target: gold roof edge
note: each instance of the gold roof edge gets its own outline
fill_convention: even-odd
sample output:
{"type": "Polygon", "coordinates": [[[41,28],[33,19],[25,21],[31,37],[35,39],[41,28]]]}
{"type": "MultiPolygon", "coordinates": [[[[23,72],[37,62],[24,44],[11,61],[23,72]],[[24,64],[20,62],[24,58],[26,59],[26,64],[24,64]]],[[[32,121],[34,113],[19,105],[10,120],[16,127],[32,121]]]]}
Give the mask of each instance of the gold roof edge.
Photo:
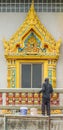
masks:
{"type": "Polygon", "coordinates": [[[34,0],[32,0],[31,6],[24,21],[22,25],[19,26],[21,27],[18,27],[17,31],[13,34],[9,40],[9,42],[14,41],[14,42],[18,40],[16,39],[19,39],[19,34],[21,38],[23,34],[25,34],[26,30],[27,29],[35,27],[38,33],[40,33],[41,36],[42,32],[47,35],[48,35],[51,40],[52,38],[54,42],[55,40],[53,36],[52,36],[41,22],[40,19],[39,19],[34,7],[34,0]],[[38,30],[39,27],[39,32],[38,30]],[[23,33],[23,32],[24,32],[25,33],[23,33]]]}
{"type": "MultiPolygon", "coordinates": [[[[24,43],[23,37],[25,39],[29,33],[31,29],[37,36],[38,36],[41,42],[41,49],[44,49],[44,45],[45,47],[45,48],[48,52],[46,53],[51,52],[50,53],[52,52],[55,56],[58,55],[59,55],[59,51],[61,42],[61,40],[56,41],[53,37],[48,31],[45,27],[40,21],[35,10],[34,5],[34,0],[32,0],[31,6],[28,12],[24,22],[23,23],[18,29],[14,35],[12,35],[12,36],[7,42],[6,39],[3,39],[4,46],[6,55],[8,55],[10,50],[11,54],[12,52],[16,52],[13,54],[17,54],[17,49],[18,51],[17,47],[20,46],[23,48],[25,46],[24,43]]],[[[41,53],[40,51],[40,55],[42,55],[42,51],[41,53]]],[[[47,55],[46,54],[44,51],[43,54],[47,55]]]]}

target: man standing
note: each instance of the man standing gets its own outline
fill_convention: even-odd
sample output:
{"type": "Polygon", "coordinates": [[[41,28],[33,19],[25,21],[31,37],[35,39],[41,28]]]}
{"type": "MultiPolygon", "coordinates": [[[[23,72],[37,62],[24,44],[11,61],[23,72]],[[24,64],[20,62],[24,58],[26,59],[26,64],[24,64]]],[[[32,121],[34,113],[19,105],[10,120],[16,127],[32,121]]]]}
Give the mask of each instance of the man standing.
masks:
{"type": "Polygon", "coordinates": [[[38,92],[41,93],[42,93],[42,114],[45,115],[45,109],[47,112],[48,117],[50,114],[50,97],[53,92],[53,90],[52,86],[49,82],[49,78],[45,78],[45,81],[42,85],[42,89],[38,92]]]}

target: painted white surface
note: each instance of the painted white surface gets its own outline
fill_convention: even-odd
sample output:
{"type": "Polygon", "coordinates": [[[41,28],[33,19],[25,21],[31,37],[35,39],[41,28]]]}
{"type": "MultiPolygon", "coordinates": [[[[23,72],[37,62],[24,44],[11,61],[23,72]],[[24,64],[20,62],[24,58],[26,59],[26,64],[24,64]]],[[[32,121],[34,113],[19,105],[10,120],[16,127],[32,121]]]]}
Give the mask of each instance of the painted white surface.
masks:
{"type": "MultiPolygon", "coordinates": [[[[3,45],[2,40],[4,37],[8,40],[15,32],[15,30],[16,32],[18,28],[23,22],[26,17],[26,13],[0,13],[0,88],[6,88],[7,86],[7,67],[6,60],[4,56],[4,49],[3,45]]],[[[41,22],[52,35],[55,39],[56,40],[58,40],[60,37],[62,40],[62,42],[60,50],[60,55],[59,59],[57,63],[57,87],[63,87],[63,13],[39,13],[37,14],[41,22]]]]}

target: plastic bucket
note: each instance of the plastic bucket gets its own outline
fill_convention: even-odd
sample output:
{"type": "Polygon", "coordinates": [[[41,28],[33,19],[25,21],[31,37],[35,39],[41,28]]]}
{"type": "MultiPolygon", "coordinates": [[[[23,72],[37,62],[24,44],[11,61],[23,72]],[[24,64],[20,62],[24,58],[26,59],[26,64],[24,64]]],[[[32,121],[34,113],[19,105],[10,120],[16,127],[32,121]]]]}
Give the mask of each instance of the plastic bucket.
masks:
{"type": "Polygon", "coordinates": [[[21,107],[20,110],[20,114],[23,115],[27,115],[27,112],[28,108],[26,107],[21,107]]]}
{"type": "Polygon", "coordinates": [[[37,115],[37,108],[31,108],[30,110],[30,114],[33,115],[37,115]]]}

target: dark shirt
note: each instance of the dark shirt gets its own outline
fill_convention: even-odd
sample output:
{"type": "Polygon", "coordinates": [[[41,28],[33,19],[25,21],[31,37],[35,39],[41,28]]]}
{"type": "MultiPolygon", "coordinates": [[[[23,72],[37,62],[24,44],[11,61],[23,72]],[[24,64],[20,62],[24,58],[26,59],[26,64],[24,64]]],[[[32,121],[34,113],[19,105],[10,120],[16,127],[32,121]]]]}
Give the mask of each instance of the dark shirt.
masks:
{"type": "Polygon", "coordinates": [[[53,89],[51,84],[49,83],[43,83],[42,88],[39,92],[40,93],[42,93],[42,97],[48,99],[50,99],[50,94],[53,93],[53,89]]]}

